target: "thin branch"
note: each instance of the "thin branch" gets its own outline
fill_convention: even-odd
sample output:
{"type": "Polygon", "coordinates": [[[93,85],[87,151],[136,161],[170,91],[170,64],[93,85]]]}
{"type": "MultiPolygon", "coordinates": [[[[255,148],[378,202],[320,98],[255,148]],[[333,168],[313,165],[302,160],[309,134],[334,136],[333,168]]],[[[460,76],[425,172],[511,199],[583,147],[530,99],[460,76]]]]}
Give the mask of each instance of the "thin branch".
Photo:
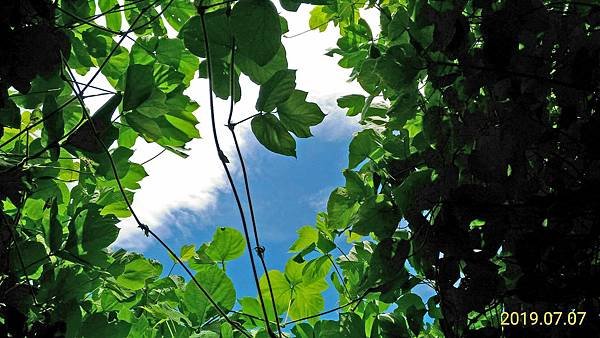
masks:
{"type": "Polygon", "coordinates": [[[139,164],[144,165],[148,163],[162,155],[162,154],[166,152],[166,149],[162,149],[161,151],[152,157],[146,160],[139,164]]]}
{"type": "Polygon", "coordinates": [[[330,20],[325,22],[324,22],[312,28],[306,30],[289,36],[287,35],[283,35],[284,38],[288,38],[289,39],[297,37],[308,33],[316,29],[318,29],[324,26],[329,24],[332,21],[330,20]]]}
{"type": "Polygon", "coordinates": [[[133,27],[131,30],[133,32],[136,30],[147,27],[149,25],[161,17],[164,12],[168,9],[174,1],[175,0],[170,0],[165,6],[161,6],[161,10],[156,15],[152,17],[147,21],[140,25],[140,26],[136,27],[135,26],[133,22],[131,26],[133,27]]]}
{"type": "Polygon", "coordinates": [[[282,337],[282,332],[276,305],[274,293],[265,258],[265,248],[261,244],[259,238],[252,199],[249,185],[249,181],[244,159],[237,138],[234,127],[231,122],[233,116],[235,101],[234,71],[235,39],[232,39],[232,45],[230,65],[230,108],[228,120],[229,129],[235,145],[237,155],[241,165],[242,172],[246,197],[250,213],[252,227],[255,240],[255,249],[261,263],[265,277],[266,277],[271,303],[275,316],[279,336],[282,337]]]}
{"type": "Polygon", "coordinates": [[[22,253],[19,247],[16,236],[15,231],[16,227],[20,220],[22,212],[22,207],[24,204],[26,199],[26,195],[23,195],[21,198],[20,204],[17,210],[14,221],[12,226],[8,224],[9,234],[13,243],[14,243],[18,259],[24,274],[27,283],[27,287],[32,296],[33,301],[36,306],[38,304],[37,299],[33,290],[33,285],[29,276],[27,272],[27,268],[25,266],[22,253]]]}
{"type": "Polygon", "coordinates": [[[288,321],[282,324],[283,328],[290,324],[295,323],[314,318],[337,311],[359,302],[363,300],[369,292],[365,292],[365,293],[356,299],[353,300],[345,304],[326,311],[324,311],[314,315],[308,316],[294,320],[288,321]]]}
{"type": "Polygon", "coordinates": [[[350,296],[343,277],[340,272],[335,262],[329,254],[326,255],[332,264],[337,275],[344,289],[346,296],[346,297],[351,298],[348,296],[350,296]]]}
{"type": "Polygon", "coordinates": [[[236,122],[232,122],[230,120],[228,126],[233,127],[234,127],[242,123],[255,117],[264,114],[261,112],[259,112],[252,115],[242,119],[242,120],[236,122]]]}
{"type": "Polygon", "coordinates": [[[103,96],[108,95],[114,95],[114,93],[110,94],[112,93],[96,93],[98,94],[83,95],[82,97],[85,99],[90,98],[103,96]]]}
{"type": "MultiPolygon", "coordinates": [[[[115,94],[117,93],[111,90],[96,86],[90,84],[88,87],[94,89],[104,92],[108,94],[115,94]]],[[[68,81],[79,84],[80,85],[85,85],[85,83],[77,81],[78,80],[66,79],[65,77],[64,81],[68,81]]]]}

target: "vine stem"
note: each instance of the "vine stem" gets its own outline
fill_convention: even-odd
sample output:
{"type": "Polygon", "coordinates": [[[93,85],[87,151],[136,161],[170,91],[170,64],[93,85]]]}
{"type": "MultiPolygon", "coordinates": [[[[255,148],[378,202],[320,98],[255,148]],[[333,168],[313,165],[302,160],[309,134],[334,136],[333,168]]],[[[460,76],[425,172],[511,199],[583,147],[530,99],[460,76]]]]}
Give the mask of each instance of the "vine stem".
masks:
{"type": "Polygon", "coordinates": [[[213,93],[212,78],[212,61],[208,37],[208,33],[206,28],[205,11],[204,7],[199,7],[198,11],[201,21],[201,27],[204,39],[204,45],[206,53],[207,72],[209,92],[209,107],[210,111],[212,132],[218,157],[222,165],[233,193],[235,199],[242,223],[252,269],[252,271],[264,318],[265,326],[270,336],[276,338],[270,327],[267,312],[264,304],[264,300],[260,286],[258,275],[251,246],[247,222],[239,194],[236,187],[231,173],[227,164],[229,162],[220,145],[216,125],[215,111],[213,93]]]}
{"type": "Polygon", "coordinates": [[[35,305],[38,305],[37,299],[34,291],[33,290],[33,285],[29,276],[26,270],[29,266],[27,268],[24,263],[23,256],[18,244],[16,235],[15,233],[16,227],[20,220],[22,212],[22,208],[27,198],[25,193],[21,198],[20,204],[17,210],[14,221],[12,226],[8,225],[9,232],[11,239],[14,243],[18,259],[23,271],[24,276],[27,283],[27,287],[32,296],[33,301],[35,305]]]}
{"type": "Polygon", "coordinates": [[[346,296],[346,297],[350,298],[349,295],[348,288],[347,290],[346,284],[343,277],[338,268],[335,262],[332,258],[331,255],[328,254],[326,255],[334,268],[335,271],[344,289],[346,296]]]}
{"type": "Polygon", "coordinates": [[[294,320],[288,321],[287,321],[281,325],[285,327],[290,324],[295,323],[314,318],[327,314],[334,312],[347,307],[353,304],[357,303],[361,301],[365,298],[368,293],[368,291],[364,293],[359,297],[345,304],[326,311],[324,311],[314,315],[308,316],[294,320]]]}
{"type": "Polygon", "coordinates": [[[263,269],[264,274],[266,278],[272,307],[275,315],[277,329],[280,337],[282,336],[282,332],[278,314],[277,313],[275,298],[265,258],[265,248],[261,245],[257,228],[255,215],[249,184],[249,180],[245,163],[235,131],[235,125],[231,123],[233,115],[235,102],[234,70],[235,52],[235,39],[232,39],[231,57],[230,64],[230,109],[228,119],[228,128],[230,131],[235,147],[238,158],[240,162],[243,178],[245,192],[248,205],[255,242],[255,248],[263,269]]]}
{"type": "Polygon", "coordinates": [[[242,119],[242,120],[235,122],[231,122],[231,114],[230,117],[230,121],[229,121],[227,126],[230,128],[237,126],[237,125],[242,123],[255,117],[264,114],[261,112],[259,112],[254,114],[242,119]]]}

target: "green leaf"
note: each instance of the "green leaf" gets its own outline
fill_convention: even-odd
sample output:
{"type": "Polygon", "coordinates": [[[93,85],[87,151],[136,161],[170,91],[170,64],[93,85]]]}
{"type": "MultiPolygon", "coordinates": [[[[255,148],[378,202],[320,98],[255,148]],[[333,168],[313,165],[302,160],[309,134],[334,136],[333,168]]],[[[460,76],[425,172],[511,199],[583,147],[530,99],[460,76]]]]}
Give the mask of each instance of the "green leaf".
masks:
{"type": "Polygon", "coordinates": [[[337,103],[340,108],[348,108],[346,115],[349,116],[354,116],[359,114],[363,109],[365,102],[365,98],[363,95],[353,94],[351,95],[347,95],[342,97],[337,100],[337,103]]]}
{"type": "Polygon", "coordinates": [[[289,250],[291,252],[300,252],[316,242],[318,238],[318,230],[311,226],[304,226],[297,230],[298,235],[298,239],[292,244],[289,250]]]}
{"type": "Polygon", "coordinates": [[[332,263],[328,255],[325,255],[309,261],[308,261],[304,267],[302,271],[302,279],[304,283],[311,283],[320,280],[324,279],[332,268],[332,263]]]}
{"type": "Polygon", "coordinates": [[[310,29],[319,29],[319,31],[324,32],[326,29],[329,21],[333,20],[335,13],[330,10],[327,6],[316,6],[310,11],[309,25],[310,29]]]}
{"type": "Polygon", "coordinates": [[[64,24],[69,25],[73,23],[78,23],[77,18],[86,18],[94,14],[95,10],[95,1],[65,0],[61,2],[61,8],[65,12],[59,12],[61,17],[64,24]]]}
{"type": "Polygon", "coordinates": [[[241,256],[246,248],[246,243],[242,234],[237,229],[226,227],[220,227],[214,233],[212,241],[206,250],[206,254],[214,260],[214,261],[221,262],[232,260],[241,256]]]}
{"type": "Polygon", "coordinates": [[[293,11],[293,12],[297,11],[300,6],[302,2],[294,0],[280,0],[281,7],[288,11],[293,11]]]}
{"type": "Polygon", "coordinates": [[[7,126],[13,128],[19,128],[21,124],[21,116],[20,111],[13,101],[7,99],[5,106],[0,108],[0,126],[7,126]]]}
{"type": "Polygon", "coordinates": [[[99,212],[100,206],[96,204],[88,204],[83,208],[78,210],[75,215],[71,220],[69,224],[69,235],[67,242],[66,249],[75,254],[80,254],[97,251],[106,248],[116,240],[120,229],[115,224],[119,221],[113,216],[107,215],[102,217],[99,212]]]}
{"type": "Polygon", "coordinates": [[[282,46],[274,57],[265,65],[261,66],[259,65],[251,59],[241,54],[235,56],[235,65],[256,84],[264,84],[278,71],[287,69],[288,67],[285,48],[282,46]]]}
{"type": "MultiPolygon", "coordinates": [[[[291,299],[292,293],[290,285],[287,280],[285,276],[281,271],[275,270],[270,270],[268,273],[276,305],[277,313],[280,314],[286,311],[288,306],[291,299]]],[[[269,295],[269,289],[267,279],[264,274],[260,279],[259,284],[263,295],[269,295]]]]}
{"type": "Polygon", "coordinates": [[[234,337],[233,330],[231,324],[227,323],[223,323],[225,324],[221,324],[220,333],[220,334],[219,338],[232,338],[234,337]]]}
{"type": "Polygon", "coordinates": [[[370,196],[374,193],[374,190],[370,184],[369,180],[365,177],[360,173],[349,169],[345,169],[343,173],[346,181],[345,187],[351,197],[358,199],[370,196]]]}
{"type": "MultiPolygon", "coordinates": [[[[26,109],[35,109],[45,99],[46,95],[51,94],[58,96],[66,85],[58,73],[54,73],[47,77],[37,76],[31,83],[31,88],[28,94],[10,97],[12,101],[19,106],[26,109]]],[[[19,129],[19,124],[14,127],[19,129]]]]}
{"type": "Polygon", "coordinates": [[[159,36],[166,35],[167,33],[162,20],[155,20],[161,16],[157,11],[157,10],[149,0],[145,0],[141,1],[137,0],[126,0],[124,4],[128,6],[128,10],[124,12],[126,20],[128,21],[129,25],[137,29],[132,30],[138,36],[154,34],[159,36]],[[134,27],[133,25],[134,21],[136,21],[134,27]],[[132,5],[136,5],[133,8],[132,5]]]}
{"type": "MultiPolygon", "coordinates": [[[[259,318],[263,318],[263,313],[258,299],[254,297],[241,297],[238,301],[242,308],[242,312],[259,318]]],[[[274,314],[273,310],[272,305],[269,300],[269,302],[266,307],[267,313],[268,318],[274,318],[274,314]]],[[[248,317],[248,320],[254,323],[261,323],[261,321],[250,317],[248,317]]]]}
{"type": "MultiPolygon", "coordinates": [[[[212,88],[215,95],[221,99],[225,100],[230,97],[230,63],[225,61],[222,59],[212,59],[212,88]]],[[[234,70],[233,78],[234,92],[234,97],[236,103],[241,99],[241,89],[239,81],[239,74],[234,70]]],[[[199,76],[203,78],[208,78],[207,60],[203,60],[199,67],[199,76]]]]}
{"type": "Polygon", "coordinates": [[[291,96],[294,91],[295,86],[296,72],[295,70],[280,70],[273,75],[266,83],[261,86],[258,99],[255,106],[257,111],[267,112],[267,113],[272,111],[281,103],[285,102],[291,96]]]}
{"type": "Polygon", "coordinates": [[[348,225],[355,214],[359,206],[354,199],[349,196],[346,189],[341,187],[336,189],[330,194],[327,205],[328,221],[328,226],[333,229],[343,229],[348,225]]]}
{"type": "MultiPolygon", "coordinates": [[[[45,119],[44,122],[44,127],[42,131],[42,144],[46,146],[58,142],[64,134],[64,126],[63,111],[57,111],[58,105],[53,95],[47,95],[44,101],[42,113],[45,119]]],[[[57,159],[59,151],[58,147],[51,147],[51,152],[53,159],[57,159]]]]}
{"type": "Polygon", "coordinates": [[[151,96],[154,87],[153,66],[151,65],[145,65],[133,64],[128,67],[126,77],[126,82],[123,103],[123,110],[128,111],[134,109],[151,96]]]}
{"type": "MultiPolygon", "coordinates": [[[[218,305],[226,312],[234,307],[236,297],[236,293],[231,281],[222,270],[215,265],[203,265],[197,268],[196,279],[203,287],[218,305]]],[[[205,320],[218,313],[216,309],[211,305],[209,301],[194,282],[191,281],[186,284],[183,296],[183,300],[190,313],[196,314],[198,323],[204,323],[205,320]]]]}
{"type": "MultiPolygon", "coordinates": [[[[206,27],[206,33],[208,36],[209,46],[212,58],[222,58],[229,54],[231,50],[232,34],[231,36],[230,20],[224,9],[206,13],[204,18],[206,27]]],[[[202,29],[202,20],[200,16],[194,16],[187,21],[179,33],[178,37],[183,39],[185,46],[190,52],[199,57],[206,58],[205,41],[204,37],[205,35],[202,29]]]]}
{"type": "Polygon", "coordinates": [[[58,204],[56,199],[52,199],[52,204],[50,208],[49,216],[48,220],[43,223],[45,241],[49,248],[51,252],[56,252],[60,249],[62,242],[62,234],[63,236],[62,225],[58,217],[58,204]]]}
{"type": "Polygon", "coordinates": [[[138,105],[135,109],[136,112],[144,115],[151,118],[161,117],[169,112],[169,108],[166,103],[166,96],[161,90],[153,89],[149,97],[138,105]]]}
{"type": "MultiPolygon", "coordinates": [[[[329,286],[323,278],[314,280],[313,278],[303,280],[303,270],[306,266],[306,263],[300,264],[291,260],[285,265],[285,273],[275,270],[268,271],[275,299],[278,315],[284,312],[289,308],[289,316],[294,319],[315,314],[323,310],[324,306],[324,300],[321,294],[329,286]]],[[[260,280],[260,286],[263,294],[268,294],[269,291],[266,277],[264,274],[260,280]]],[[[321,267],[318,263],[315,267],[321,267]]],[[[317,269],[314,271],[321,271],[317,269]]]]}
{"type": "Polygon", "coordinates": [[[176,31],[180,31],[182,27],[190,17],[191,17],[197,12],[191,1],[185,0],[175,0],[171,5],[167,7],[163,15],[166,20],[172,28],[173,27],[176,31]]]}
{"type": "Polygon", "coordinates": [[[9,255],[10,267],[15,271],[19,271],[18,275],[22,275],[27,274],[31,277],[41,266],[49,261],[46,251],[42,243],[35,241],[26,241],[18,243],[11,248],[9,255]],[[23,267],[25,267],[25,271],[23,271],[23,267]]]}
{"type": "Polygon", "coordinates": [[[201,266],[208,264],[209,265],[213,265],[215,261],[206,254],[206,250],[209,246],[205,243],[200,246],[196,252],[196,253],[193,258],[189,261],[189,266],[194,270],[199,271],[197,270],[201,268],[201,266]]]}
{"type": "Polygon", "coordinates": [[[79,334],[82,338],[101,338],[112,337],[116,338],[127,337],[132,325],[124,321],[115,320],[109,321],[106,313],[94,313],[87,317],[82,324],[79,334]]]}
{"type": "Polygon", "coordinates": [[[117,283],[122,286],[129,289],[134,290],[138,290],[144,288],[146,281],[150,278],[158,276],[156,273],[156,268],[147,260],[142,258],[138,258],[126,264],[124,272],[119,276],[117,278],[117,283]]]}
{"type": "MultiPolygon", "coordinates": [[[[217,11],[206,13],[204,17],[208,39],[211,57],[217,59],[228,55],[231,50],[231,34],[229,26],[229,19],[224,10],[217,10],[217,11]]],[[[206,54],[204,36],[202,29],[202,21],[201,17],[197,15],[189,19],[181,29],[179,33],[179,38],[182,38],[186,48],[193,54],[202,58],[206,58],[206,54]]]]}
{"type": "Polygon", "coordinates": [[[340,321],[341,335],[347,338],[366,338],[365,331],[365,324],[363,320],[359,315],[355,313],[349,312],[350,313],[340,314],[340,321]]]}
{"type": "Polygon", "coordinates": [[[400,297],[396,303],[398,306],[393,312],[397,314],[402,314],[406,317],[408,325],[414,333],[418,333],[422,329],[423,323],[423,317],[426,313],[426,309],[421,297],[416,294],[412,293],[406,293],[400,297]]]}
{"type": "Polygon", "coordinates": [[[277,153],[289,156],[296,156],[296,143],[294,139],[275,115],[269,113],[264,115],[259,115],[253,118],[251,124],[252,131],[260,143],[270,150],[277,153]]]}
{"type": "Polygon", "coordinates": [[[266,65],[276,54],[281,47],[280,37],[281,31],[279,16],[276,8],[271,1],[263,0],[240,0],[233,8],[231,19],[231,25],[240,53],[251,59],[260,66],[266,65]]]}
{"type": "Polygon", "coordinates": [[[97,59],[103,58],[107,56],[111,47],[112,42],[110,38],[110,33],[104,32],[100,30],[93,27],[90,27],[81,33],[82,39],[86,46],[87,46],[86,51],[93,57],[97,59]]]}
{"type": "Polygon", "coordinates": [[[428,169],[412,172],[402,183],[401,185],[394,189],[394,195],[395,201],[404,214],[414,205],[414,201],[418,199],[418,195],[421,190],[431,182],[433,171],[434,170],[428,169]]]}
{"type": "MultiPolygon", "coordinates": [[[[127,205],[124,200],[120,191],[116,190],[110,190],[106,189],[106,191],[102,193],[98,199],[97,203],[103,206],[100,212],[101,216],[108,215],[113,215],[120,218],[125,218],[131,216],[131,213],[127,205]]],[[[133,191],[124,191],[129,201],[133,200],[133,191]]]]}
{"type": "Polygon", "coordinates": [[[369,157],[375,150],[379,148],[380,144],[379,138],[375,131],[371,129],[367,129],[357,133],[352,140],[349,147],[349,165],[348,169],[353,169],[363,161],[369,157]]]}
{"type": "Polygon", "coordinates": [[[195,255],[195,245],[191,244],[189,245],[185,245],[181,247],[180,252],[180,259],[185,262],[187,261],[195,255]]]}
{"type": "Polygon", "coordinates": [[[127,113],[123,117],[127,124],[135,130],[149,142],[155,142],[172,151],[179,155],[182,153],[175,150],[182,147],[192,139],[200,136],[198,131],[195,126],[198,122],[193,114],[198,105],[192,101],[186,96],[181,94],[177,91],[173,91],[167,95],[166,104],[169,108],[169,112],[165,115],[154,118],[150,118],[142,114],[138,114],[135,110],[131,113],[127,113]]]}
{"type": "Polygon", "coordinates": [[[87,120],[72,134],[68,137],[64,144],[69,152],[73,152],[70,147],[74,147],[78,149],[94,153],[98,153],[103,151],[103,147],[97,140],[94,130],[107,147],[118,137],[118,129],[112,125],[112,116],[119,105],[123,97],[119,92],[107,100],[91,117],[91,122],[87,120]]]}
{"type": "Polygon", "coordinates": [[[297,319],[315,315],[323,311],[325,303],[324,299],[321,293],[327,289],[328,285],[325,280],[321,279],[311,283],[307,283],[305,282],[295,285],[294,290],[294,301],[290,307],[289,316],[293,319],[297,319]]]}
{"type": "Polygon", "coordinates": [[[336,248],[336,245],[333,240],[332,240],[328,238],[321,232],[319,232],[318,238],[316,246],[322,253],[326,254],[330,252],[336,248]]]}
{"type": "Polygon", "coordinates": [[[375,70],[376,64],[376,60],[372,59],[368,59],[363,62],[358,75],[357,79],[362,88],[369,94],[376,95],[380,92],[379,87],[380,79],[375,70]]]}
{"type": "Polygon", "coordinates": [[[392,202],[382,194],[368,197],[360,207],[358,211],[357,217],[352,228],[353,232],[366,236],[372,233],[381,238],[391,236],[397,228],[401,218],[399,211],[394,206],[392,202]]]}
{"type": "Polygon", "coordinates": [[[443,318],[443,313],[442,315],[441,309],[439,305],[440,301],[440,297],[438,295],[434,295],[428,299],[427,304],[428,313],[429,317],[436,319],[440,319],[443,318]]]}
{"type": "MultiPolygon", "coordinates": [[[[122,19],[121,12],[113,12],[105,14],[106,24],[108,28],[114,31],[119,31],[121,28],[122,19]]],[[[98,0],[98,4],[102,12],[107,12],[113,9],[119,5],[117,0],[98,0]]]]}
{"type": "Polygon", "coordinates": [[[369,282],[374,285],[393,280],[401,276],[407,277],[404,267],[405,261],[408,257],[410,246],[409,241],[390,238],[386,238],[379,242],[373,252],[369,262],[369,282]],[[390,269],[390,266],[398,267],[394,269],[390,269]]]}
{"type": "Polygon", "coordinates": [[[155,87],[161,91],[168,94],[180,87],[183,82],[185,75],[177,71],[171,67],[160,63],[155,63],[153,67],[153,75],[155,87]]]}
{"type": "MultiPolygon", "coordinates": [[[[124,89],[123,85],[124,75],[126,72],[129,65],[129,54],[127,49],[121,46],[118,46],[115,51],[112,55],[108,60],[106,64],[102,70],[102,74],[105,75],[108,81],[115,89],[120,90],[124,89]]],[[[99,63],[104,61],[104,58],[98,59],[99,63]]],[[[111,44],[114,44],[114,41],[111,41],[111,44]]],[[[115,45],[111,46],[115,48],[115,45]]]]}
{"type": "Polygon", "coordinates": [[[399,6],[391,21],[389,22],[388,27],[388,34],[391,41],[398,40],[401,38],[408,38],[408,31],[410,19],[409,15],[404,7],[399,6]]]}
{"type": "Polygon", "coordinates": [[[281,121],[286,128],[297,136],[300,137],[311,137],[310,127],[321,123],[325,116],[317,104],[314,103],[306,102],[307,93],[303,91],[295,90],[287,100],[277,106],[277,112],[281,121]]]}

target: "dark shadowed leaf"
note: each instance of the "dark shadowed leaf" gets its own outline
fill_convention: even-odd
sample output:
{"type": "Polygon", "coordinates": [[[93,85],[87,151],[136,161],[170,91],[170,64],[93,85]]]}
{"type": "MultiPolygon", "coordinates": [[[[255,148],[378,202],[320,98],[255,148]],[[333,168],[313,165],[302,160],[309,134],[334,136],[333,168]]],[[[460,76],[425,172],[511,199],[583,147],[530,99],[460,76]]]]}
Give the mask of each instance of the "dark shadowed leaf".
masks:
{"type": "Polygon", "coordinates": [[[234,6],[231,18],[231,22],[232,30],[241,53],[250,58],[260,66],[266,65],[276,54],[281,45],[280,38],[281,34],[281,30],[279,18],[276,8],[271,1],[265,0],[241,0],[234,6]]]}
{"type": "Polygon", "coordinates": [[[126,82],[123,103],[123,110],[128,111],[137,107],[151,95],[154,86],[153,67],[152,65],[146,65],[132,64],[127,68],[126,82]]]}
{"type": "Polygon", "coordinates": [[[274,110],[276,106],[286,101],[291,96],[294,91],[295,86],[296,72],[295,70],[280,70],[273,75],[266,83],[261,86],[256,104],[256,110],[269,113],[274,110]]]}
{"type": "Polygon", "coordinates": [[[296,143],[294,139],[275,115],[269,113],[264,115],[259,115],[253,118],[251,124],[252,131],[260,143],[270,150],[277,153],[289,156],[296,156],[296,143]]]}

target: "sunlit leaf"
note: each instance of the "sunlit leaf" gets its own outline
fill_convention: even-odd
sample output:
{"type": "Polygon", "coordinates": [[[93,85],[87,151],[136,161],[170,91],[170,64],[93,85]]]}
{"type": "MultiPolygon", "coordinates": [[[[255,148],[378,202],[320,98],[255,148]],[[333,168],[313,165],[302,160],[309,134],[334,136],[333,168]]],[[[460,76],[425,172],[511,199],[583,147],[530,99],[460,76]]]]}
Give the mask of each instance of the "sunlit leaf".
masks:
{"type": "Polygon", "coordinates": [[[215,232],[212,241],[205,251],[214,261],[221,262],[232,260],[241,256],[246,248],[246,243],[242,234],[237,229],[226,227],[218,227],[215,232]]]}

